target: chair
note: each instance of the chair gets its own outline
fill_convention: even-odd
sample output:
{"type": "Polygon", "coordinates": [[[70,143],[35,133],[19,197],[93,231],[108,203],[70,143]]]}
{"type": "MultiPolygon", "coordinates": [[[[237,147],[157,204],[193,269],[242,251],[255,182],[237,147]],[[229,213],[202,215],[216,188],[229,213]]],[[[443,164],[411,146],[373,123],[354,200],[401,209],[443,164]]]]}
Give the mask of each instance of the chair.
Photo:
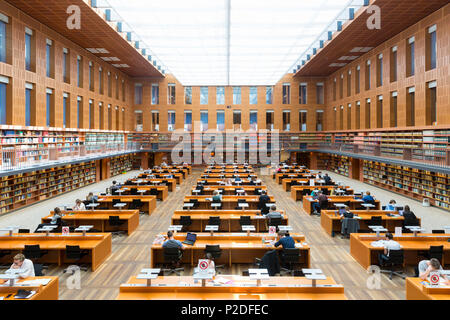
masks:
{"type": "Polygon", "coordinates": [[[210,216],[208,221],[208,225],[215,225],[220,227],[221,221],[220,216],[210,216]]]}
{"type": "Polygon", "coordinates": [[[281,253],[281,257],[283,265],[287,265],[290,266],[286,268],[282,266],[280,274],[282,275],[285,274],[289,274],[293,276],[295,271],[293,266],[298,263],[300,255],[300,250],[297,248],[286,248],[288,249],[283,249],[281,253]]]}
{"type": "MultiPolygon", "coordinates": [[[[209,253],[210,255],[211,253],[212,260],[215,261],[215,259],[219,259],[221,257],[222,251],[220,248],[220,245],[206,245],[205,250],[205,255],[209,253]]],[[[215,266],[216,272],[220,274],[220,272],[216,269],[223,269],[224,267],[224,265],[216,265],[215,263],[215,266]]]]}
{"type": "MultiPolygon", "coordinates": [[[[65,255],[67,260],[72,260],[76,262],[76,263],[82,260],[82,258],[88,255],[90,253],[86,250],[81,250],[79,246],[72,246],[66,245],[65,255]]],[[[73,275],[78,269],[86,272],[89,268],[85,265],[82,264],[78,265],[72,265],[63,271],[63,273],[71,272],[73,275]]]]}
{"type": "Polygon", "coordinates": [[[432,230],[432,233],[435,234],[445,234],[445,230],[432,230]]]}
{"type": "Polygon", "coordinates": [[[198,199],[189,199],[189,203],[193,203],[194,205],[192,209],[196,209],[199,208],[200,205],[198,199]]]}
{"type": "Polygon", "coordinates": [[[277,231],[279,231],[279,230],[278,226],[282,224],[282,218],[269,218],[268,226],[275,226],[277,231]]]}
{"type": "Polygon", "coordinates": [[[182,256],[182,251],[178,248],[165,247],[163,248],[163,252],[164,262],[169,266],[161,271],[166,274],[166,271],[169,275],[173,273],[174,273],[180,276],[180,272],[184,271],[184,268],[178,268],[178,266],[181,260],[182,256]]]}
{"type": "Polygon", "coordinates": [[[115,231],[111,233],[114,235],[118,235],[124,231],[119,230],[120,226],[122,226],[127,221],[123,220],[120,220],[119,216],[109,216],[109,219],[108,219],[110,227],[114,227],[115,231]]]}
{"type": "Polygon", "coordinates": [[[130,195],[138,195],[138,191],[137,188],[131,188],[130,193],[130,195]]]}
{"type": "MultiPolygon", "coordinates": [[[[129,207],[129,209],[134,210],[138,210],[143,209],[141,208],[145,205],[144,204],[140,199],[133,199],[129,207]]],[[[139,212],[142,213],[144,212],[139,212]]]]}
{"type": "Polygon", "coordinates": [[[27,258],[31,260],[35,259],[39,259],[43,256],[49,252],[46,250],[42,250],[40,249],[40,245],[25,245],[24,248],[23,253],[25,256],[27,258]]]}
{"type": "Polygon", "coordinates": [[[250,216],[240,216],[240,218],[239,222],[241,226],[247,226],[252,225],[251,218],[250,216]]]}
{"type": "Polygon", "coordinates": [[[238,206],[234,209],[237,210],[242,210],[242,209],[239,205],[239,203],[246,203],[248,202],[244,199],[238,199],[238,206]]]}
{"type": "Polygon", "coordinates": [[[382,206],[382,210],[385,211],[386,210],[386,206],[382,206]]]}
{"type": "Polygon", "coordinates": [[[380,216],[372,216],[370,220],[367,223],[368,226],[382,226],[382,217],[380,216]]]}
{"type": "Polygon", "coordinates": [[[158,189],[156,188],[151,188],[149,194],[150,192],[150,195],[158,196],[158,189]]]}
{"type": "Polygon", "coordinates": [[[44,266],[41,264],[33,264],[35,276],[38,277],[43,276],[43,272],[44,266]]]}
{"type": "Polygon", "coordinates": [[[322,193],[325,195],[329,195],[329,191],[328,188],[321,188],[322,193]]]}
{"type": "Polygon", "coordinates": [[[389,275],[389,279],[392,280],[393,275],[401,277],[403,279],[407,278],[403,271],[404,265],[404,251],[402,250],[390,250],[389,255],[389,260],[385,262],[384,263],[381,267],[385,267],[388,269],[383,269],[382,268],[381,273],[388,273],[389,275]],[[397,270],[399,266],[401,266],[401,271],[399,272],[395,270],[397,270]]]}
{"type": "Polygon", "coordinates": [[[429,260],[433,258],[435,258],[441,262],[442,262],[443,252],[443,246],[430,246],[428,251],[420,251],[418,252],[418,256],[423,258],[427,260],[429,260]]]}
{"type": "Polygon", "coordinates": [[[190,216],[180,216],[180,226],[181,224],[183,226],[182,230],[184,231],[188,231],[189,227],[190,226],[192,225],[192,221],[190,216]]]}
{"type": "Polygon", "coordinates": [[[30,229],[19,229],[18,232],[19,234],[23,234],[30,233],[30,229]]]}
{"type": "Polygon", "coordinates": [[[121,202],[120,199],[112,199],[112,205],[113,207],[117,204],[121,202]]]}
{"type": "Polygon", "coordinates": [[[416,219],[412,218],[410,219],[405,219],[403,222],[403,228],[402,232],[405,233],[410,233],[411,231],[405,227],[410,226],[420,226],[420,222],[419,219],[416,219]]]}
{"type": "Polygon", "coordinates": [[[310,194],[311,192],[311,190],[309,189],[303,189],[302,192],[302,196],[306,196],[310,194]]]}
{"type": "Polygon", "coordinates": [[[0,250],[0,258],[2,258],[6,256],[10,255],[13,253],[9,250],[0,250]]]}

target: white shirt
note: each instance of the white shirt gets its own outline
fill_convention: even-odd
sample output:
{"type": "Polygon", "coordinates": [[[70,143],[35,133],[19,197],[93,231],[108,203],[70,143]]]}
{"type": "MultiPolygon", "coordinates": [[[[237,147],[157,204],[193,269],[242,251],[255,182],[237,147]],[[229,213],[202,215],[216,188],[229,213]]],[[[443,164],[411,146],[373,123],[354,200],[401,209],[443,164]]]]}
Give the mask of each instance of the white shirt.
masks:
{"type": "Polygon", "coordinates": [[[389,255],[390,250],[400,250],[401,248],[400,244],[397,242],[393,240],[389,240],[385,241],[384,247],[388,250],[388,254],[386,255],[390,256],[389,255]]]}
{"type": "Polygon", "coordinates": [[[73,208],[74,211],[82,211],[86,210],[85,206],[83,202],[81,202],[79,206],[77,205],[76,204],[73,208]]]}
{"type": "MultiPolygon", "coordinates": [[[[31,260],[27,259],[25,259],[20,269],[22,269],[24,272],[18,275],[22,278],[24,279],[30,277],[34,277],[35,275],[33,262],[31,260]]],[[[10,269],[11,271],[13,268],[14,264],[13,264],[10,269]]]]}

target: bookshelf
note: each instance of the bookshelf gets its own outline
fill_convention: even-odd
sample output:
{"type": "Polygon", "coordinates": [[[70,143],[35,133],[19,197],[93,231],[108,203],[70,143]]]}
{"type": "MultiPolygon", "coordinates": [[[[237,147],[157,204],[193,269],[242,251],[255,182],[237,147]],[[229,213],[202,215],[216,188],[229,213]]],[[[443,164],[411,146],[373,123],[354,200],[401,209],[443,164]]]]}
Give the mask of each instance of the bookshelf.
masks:
{"type": "Polygon", "coordinates": [[[450,177],[449,175],[405,167],[369,161],[364,161],[363,176],[364,174],[364,182],[390,190],[421,201],[426,198],[430,200],[430,204],[450,211],[450,177]]]}
{"type": "Polygon", "coordinates": [[[115,157],[111,159],[111,163],[110,168],[111,177],[119,175],[125,172],[131,171],[133,167],[134,158],[133,155],[125,155],[123,156],[115,157]]]}
{"type": "Polygon", "coordinates": [[[88,162],[75,165],[70,165],[11,176],[7,176],[0,178],[0,213],[3,214],[32,204],[85,186],[96,182],[96,169],[95,162],[88,162]]]}

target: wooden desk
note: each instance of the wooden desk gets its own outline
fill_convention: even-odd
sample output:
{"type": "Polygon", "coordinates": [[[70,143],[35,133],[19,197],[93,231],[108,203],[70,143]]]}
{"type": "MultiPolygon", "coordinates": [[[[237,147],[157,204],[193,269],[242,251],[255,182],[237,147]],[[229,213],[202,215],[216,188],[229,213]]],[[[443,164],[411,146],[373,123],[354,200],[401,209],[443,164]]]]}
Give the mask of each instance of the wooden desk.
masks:
{"type": "MultiPolygon", "coordinates": [[[[24,279],[20,280],[16,280],[16,283],[19,284],[24,282],[29,281],[40,279],[50,279],[50,282],[46,286],[41,285],[37,286],[28,286],[0,287],[0,297],[3,297],[4,301],[6,300],[11,301],[46,300],[58,300],[59,296],[59,282],[58,277],[48,276],[44,276],[40,277],[31,277],[24,279]],[[36,291],[35,295],[28,299],[15,299],[14,297],[19,290],[36,291]],[[5,298],[10,294],[14,295],[9,298],[5,298]]],[[[0,283],[4,282],[0,279],[0,283]]]]}
{"type": "MultiPolygon", "coordinates": [[[[203,188],[203,195],[213,195],[214,191],[220,189],[224,189],[224,191],[221,195],[235,195],[235,190],[245,190],[246,193],[249,193],[253,195],[258,195],[260,194],[255,194],[255,189],[267,190],[267,186],[229,186],[213,185],[209,185],[203,188]]],[[[191,190],[191,194],[196,195],[192,191],[196,189],[194,186],[191,190]]]]}
{"type": "MultiPolygon", "coordinates": [[[[188,231],[199,232],[205,232],[205,226],[208,225],[209,217],[214,216],[220,216],[221,222],[219,228],[219,232],[243,232],[240,223],[240,216],[250,216],[251,222],[255,227],[257,233],[264,232],[268,232],[266,225],[268,219],[260,215],[260,210],[250,210],[246,211],[240,210],[193,210],[189,211],[177,210],[172,217],[172,225],[180,225],[181,216],[191,216],[192,224],[187,229],[188,231]]],[[[282,221],[282,225],[289,225],[288,217],[284,215],[284,212],[280,211],[284,216],[282,221]]]]}
{"type": "Polygon", "coordinates": [[[156,184],[158,185],[162,185],[166,184],[168,188],[169,191],[172,192],[176,190],[176,184],[177,186],[176,179],[174,178],[166,178],[164,179],[131,179],[126,182],[130,182],[135,183],[139,180],[140,180],[144,181],[138,185],[136,185],[137,187],[146,186],[153,186],[156,185],[152,182],[161,182],[161,184],[156,184]]]}
{"type": "MultiPolygon", "coordinates": [[[[125,230],[129,235],[135,231],[139,225],[139,210],[121,210],[113,209],[115,210],[73,211],[63,211],[63,215],[62,220],[70,226],[77,227],[81,225],[93,225],[95,229],[99,230],[103,233],[108,231],[125,230]],[[111,227],[109,224],[109,216],[118,216],[120,220],[124,220],[125,222],[121,227],[111,227]]],[[[41,219],[43,223],[48,223],[51,221],[53,214],[53,210],[50,215],[41,219]]]]}
{"type": "Polygon", "coordinates": [[[183,174],[181,173],[160,173],[154,172],[156,173],[146,174],[139,174],[137,178],[138,179],[147,179],[148,177],[148,176],[152,175],[159,180],[159,179],[163,179],[165,180],[170,179],[172,178],[168,178],[167,175],[172,175],[174,179],[176,179],[177,184],[181,184],[183,181],[183,174]]]}
{"type": "MultiPolygon", "coordinates": [[[[205,181],[206,182],[205,185],[220,185],[219,182],[224,182],[224,179],[216,178],[202,178],[197,180],[197,183],[201,181],[205,181]]],[[[251,185],[250,182],[250,180],[246,179],[241,179],[241,183],[239,185],[251,185]]],[[[232,185],[235,186],[233,185],[239,186],[233,180],[232,185]]],[[[261,186],[262,184],[262,182],[257,185],[257,186],[261,186]]]]}
{"type": "Polygon", "coordinates": [[[276,180],[277,174],[285,175],[288,174],[312,174],[309,170],[305,169],[288,169],[286,170],[282,169],[282,170],[275,172],[272,174],[272,178],[276,180]]]}
{"type": "Polygon", "coordinates": [[[112,199],[116,199],[120,200],[120,202],[129,204],[125,208],[124,206],[123,211],[127,209],[134,199],[138,199],[142,201],[143,205],[142,211],[150,215],[154,210],[155,210],[157,201],[155,196],[150,195],[146,196],[138,196],[132,195],[134,196],[100,196],[98,200],[98,203],[107,205],[109,209],[115,209],[112,204],[112,199]]]}
{"type": "Polygon", "coordinates": [[[164,169],[168,170],[166,169],[172,170],[174,169],[187,170],[188,174],[191,174],[192,172],[192,166],[164,166],[160,168],[164,169]]]}
{"type": "MultiPolygon", "coordinates": [[[[221,258],[215,259],[216,264],[225,264],[229,266],[233,264],[253,264],[256,258],[260,258],[268,251],[276,249],[280,251],[282,247],[276,248],[269,243],[262,243],[262,238],[271,239],[276,239],[276,237],[270,237],[264,233],[251,233],[249,237],[246,233],[216,233],[212,236],[208,233],[197,233],[197,240],[193,246],[184,245],[183,255],[181,262],[192,266],[197,265],[199,259],[203,259],[206,245],[220,245],[222,252],[221,258]]],[[[153,268],[158,264],[164,264],[163,249],[161,244],[153,244],[151,248],[151,268],[153,268]]],[[[300,249],[300,255],[298,263],[304,268],[309,268],[310,264],[310,249],[309,245],[302,245],[300,249]]],[[[298,240],[304,242],[305,238],[303,235],[290,233],[296,242],[298,240]]],[[[183,242],[186,238],[186,233],[177,233],[174,238],[183,242]]]]}
{"type": "MultiPolygon", "coordinates": [[[[168,196],[168,188],[167,186],[159,185],[154,186],[144,185],[136,186],[138,185],[123,185],[122,188],[126,188],[130,189],[126,191],[121,193],[123,197],[124,196],[132,196],[134,197],[136,195],[131,195],[131,189],[144,190],[148,191],[143,195],[150,195],[150,190],[156,190],[158,194],[157,195],[157,199],[164,201],[168,196]]],[[[137,196],[141,195],[139,192],[137,196]]]]}
{"type": "MultiPolygon", "coordinates": [[[[328,196],[328,208],[333,209],[335,208],[334,204],[340,203],[347,204],[350,210],[358,210],[364,202],[359,200],[355,200],[353,196],[328,196]]],[[[303,199],[303,209],[309,214],[313,213],[312,206],[312,202],[318,202],[318,200],[313,200],[312,196],[304,196],[303,199]]],[[[380,210],[380,201],[375,199],[375,208],[368,210],[380,210]]]]}
{"type": "Polygon", "coordinates": [[[239,175],[240,178],[248,178],[251,176],[256,176],[255,174],[251,173],[214,173],[206,174],[208,173],[203,173],[201,176],[201,178],[205,179],[210,178],[220,178],[224,175],[225,179],[230,178],[234,178],[235,175],[239,175]]]}
{"type": "Polygon", "coordinates": [[[295,173],[297,174],[291,173],[278,173],[275,175],[275,179],[277,184],[282,184],[282,181],[285,179],[307,179],[309,182],[309,179],[316,179],[316,175],[315,175],[308,173],[295,173]],[[283,177],[284,175],[288,175],[288,177],[284,178],[283,177]]]}
{"type": "Polygon", "coordinates": [[[450,300],[450,286],[446,286],[434,287],[426,286],[422,283],[430,283],[427,281],[425,281],[419,278],[415,278],[408,277],[406,280],[406,299],[409,300],[450,300]]]}
{"type": "Polygon", "coordinates": [[[193,276],[171,277],[160,277],[152,281],[152,287],[146,286],[146,280],[139,280],[135,277],[131,277],[126,284],[120,285],[120,292],[117,298],[119,300],[233,300],[346,300],[343,285],[337,285],[333,278],[328,277],[326,280],[318,280],[317,283],[321,287],[311,287],[311,281],[303,277],[272,277],[268,280],[263,280],[261,286],[256,286],[256,281],[246,277],[235,275],[219,275],[215,278],[224,278],[232,282],[231,284],[215,286],[212,281],[207,281],[206,286],[202,287],[201,282],[195,283],[193,276]],[[248,283],[254,284],[249,287],[248,283]],[[164,284],[164,286],[159,286],[159,284],[164,284]]]}
{"type": "MultiPolygon", "coordinates": [[[[310,186],[304,185],[306,186],[293,185],[295,186],[291,186],[291,197],[296,201],[301,200],[299,201],[303,201],[303,193],[302,195],[303,190],[308,189],[312,191],[313,190],[317,188],[316,186],[310,186]]],[[[354,194],[354,190],[347,186],[345,187],[340,187],[341,191],[343,189],[345,190],[347,194],[353,195],[354,194]]],[[[338,186],[319,186],[318,190],[319,189],[326,189],[331,192],[331,190],[337,187],[338,186]]]]}
{"type": "Polygon", "coordinates": [[[205,174],[209,174],[208,173],[209,170],[211,175],[211,173],[221,173],[238,174],[245,174],[247,173],[254,174],[253,170],[249,169],[238,169],[228,168],[224,169],[217,168],[213,169],[205,169],[205,174]]]}
{"type": "MultiPolygon", "coordinates": [[[[401,237],[394,237],[394,240],[399,243],[404,251],[405,259],[405,265],[417,265],[421,260],[418,255],[418,251],[428,251],[430,246],[444,246],[444,253],[442,263],[443,266],[450,264],[450,242],[446,242],[450,238],[450,234],[419,234],[416,238],[411,234],[405,234],[401,237]]],[[[378,254],[383,252],[384,249],[379,247],[373,247],[371,243],[377,240],[384,239],[384,234],[380,235],[382,238],[377,238],[375,234],[360,234],[352,233],[350,237],[350,252],[354,259],[366,269],[371,265],[378,265],[378,254]]]]}
{"type": "Polygon", "coordinates": [[[159,174],[179,174],[185,179],[187,178],[188,174],[188,170],[186,169],[152,169],[152,174],[158,173],[159,174]]]}
{"type": "MultiPolygon", "coordinates": [[[[360,227],[359,231],[371,231],[367,223],[371,220],[371,217],[376,216],[382,216],[382,224],[389,232],[394,233],[396,227],[402,227],[404,219],[402,216],[398,217],[391,217],[386,214],[398,214],[398,212],[392,211],[370,210],[350,210],[353,214],[357,214],[360,219],[359,221],[360,227]]],[[[323,228],[327,233],[333,237],[336,233],[340,233],[341,229],[341,217],[334,214],[339,210],[321,210],[321,224],[323,228]]]]}
{"type": "Polygon", "coordinates": [[[8,236],[0,236],[0,250],[11,251],[11,255],[4,256],[0,260],[3,263],[10,263],[14,255],[23,251],[25,245],[40,245],[41,250],[45,250],[50,252],[37,261],[44,263],[53,263],[59,266],[65,263],[70,264],[74,262],[67,259],[65,254],[66,246],[80,246],[80,250],[88,250],[90,253],[77,263],[84,263],[92,265],[92,271],[95,271],[107,258],[111,252],[111,248],[112,238],[110,233],[102,233],[100,234],[90,233],[85,236],[79,233],[73,233],[68,236],[64,236],[60,234],[51,234],[50,236],[41,233],[37,234],[14,234],[12,237],[8,236]]]}
{"type": "MultiPolygon", "coordinates": [[[[245,199],[249,206],[248,209],[259,209],[257,208],[259,201],[259,196],[222,196],[222,209],[235,209],[238,205],[238,199],[245,199]]],[[[199,209],[212,209],[211,203],[213,202],[205,199],[211,199],[211,196],[185,196],[184,201],[186,204],[189,200],[193,199],[197,199],[199,203],[199,209]]],[[[274,204],[275,200],[273,196],[269,196],[270,202],[274,204]]]]}

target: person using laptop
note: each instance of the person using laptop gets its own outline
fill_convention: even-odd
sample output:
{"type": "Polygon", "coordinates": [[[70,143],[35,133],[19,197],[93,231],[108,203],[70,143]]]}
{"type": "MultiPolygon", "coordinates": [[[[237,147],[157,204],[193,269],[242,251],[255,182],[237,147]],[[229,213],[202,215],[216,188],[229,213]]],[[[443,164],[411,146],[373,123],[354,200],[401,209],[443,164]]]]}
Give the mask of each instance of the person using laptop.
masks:
{"type": "Polygon", "coordinates": [[[75,206],[71,209],[74,211],[85,211],[86,209],[84,203],[79,199],[77,199],[75,203],[75,206]]]}
{"type": "Polygon", "coordinates": [[[184,249],[184,247],[181,241],[174,239],[174,236],[172,231],[168,231],[167,234],[167,239],[162,245],[163,248],[175,248],[184,249]]]}
{"type": "Polygon", "coordinates": [[[395,211],[396,209],[396,202],[393,198],[392,200],[390,200],[388,205],[385,207],[385,211],[395,211]]]}
{"type": "Polygon", "coordinates": [[[364,203],[373,204],[375,203],[375,199],[374,198],[371,194],[370,191],[367,191],[365,196],[362,199],[364,203]]]}
{"type": "Polygon", "coordinates": [[[217,203],[222,201],[222,196],[218,190],[214,190],[212,200],[212,202],[216,202],[217,203]]]}
{"type": "Polygon", "coordinates": [[[279,247],[280,245],[284,248],[282,249],[291,249],[295,248],[295,243],[294,239],[290,236],[290,234],[284,231],[279,231],[278,234],[278,241],[274,243],[274,247],[279,247]]]}
{"type": "Polygon", "coordinates": [[[24,271],[18,275],[21,279],[25,279],[30,277],[34,277],[35,275],[33,262],[31,260],[24,258],[26,257],[22,254],[18,254],[14,256],[13,264],[11,266],[9,270],[12,270],[19,269],[24,271]]]}

